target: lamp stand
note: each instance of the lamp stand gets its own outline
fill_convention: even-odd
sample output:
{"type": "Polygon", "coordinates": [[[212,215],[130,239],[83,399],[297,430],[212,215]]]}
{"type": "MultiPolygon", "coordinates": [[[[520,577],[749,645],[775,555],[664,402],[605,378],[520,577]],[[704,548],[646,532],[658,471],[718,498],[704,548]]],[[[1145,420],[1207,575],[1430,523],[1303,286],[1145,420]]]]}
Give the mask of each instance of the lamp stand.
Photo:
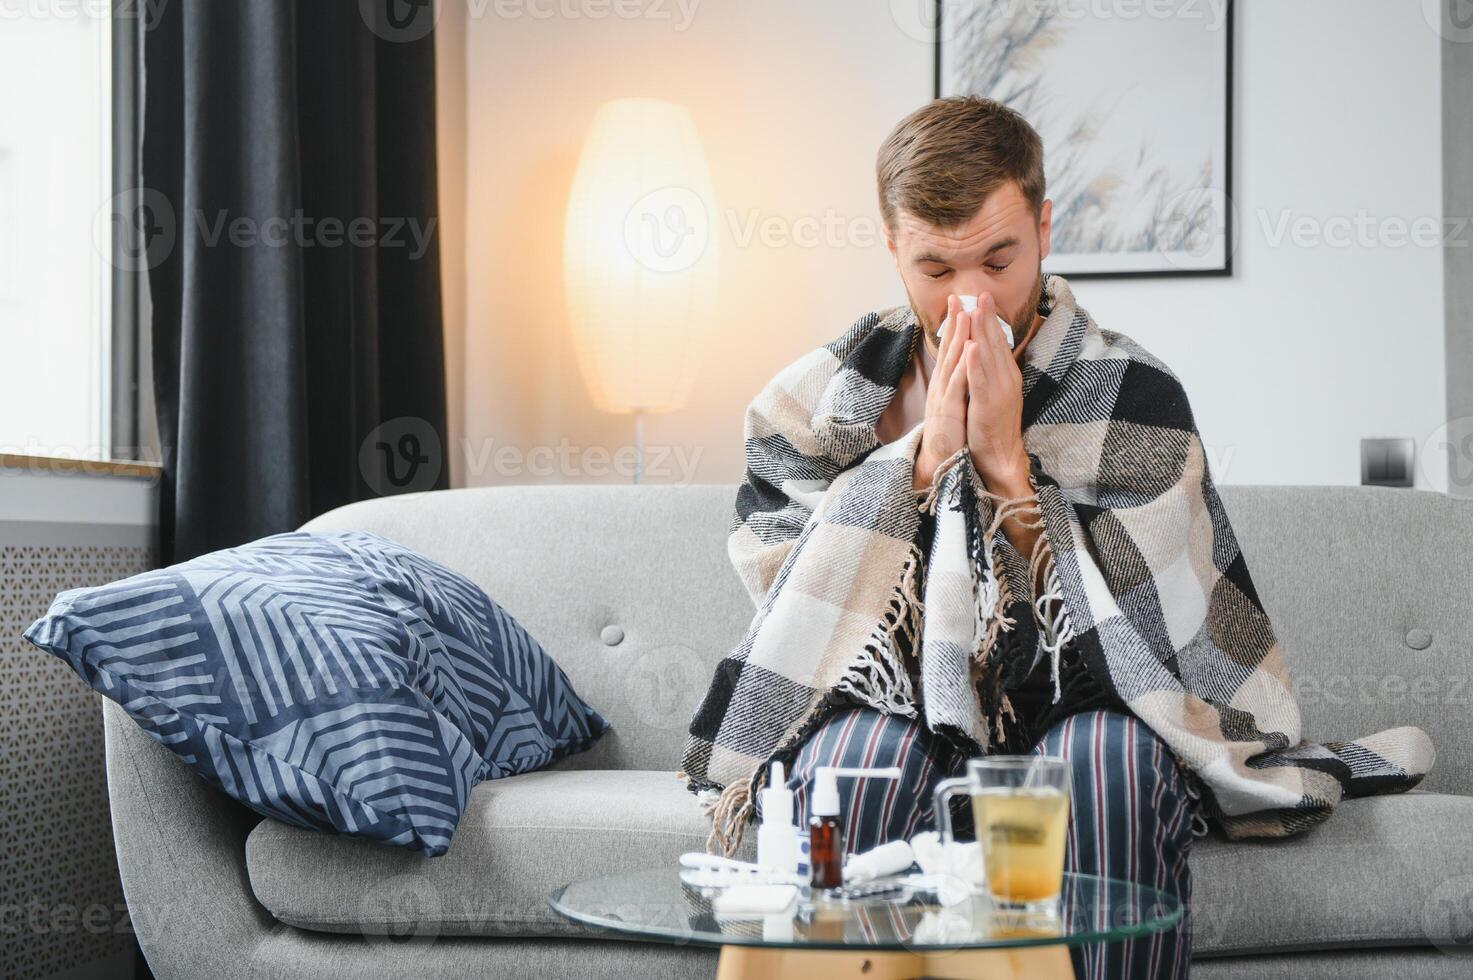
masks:
{"type": "Polygon", "coordinates": [[[633,484],[640,484],[643,471],[644,451],[644,412],[637,408],[633,414],[635,457],[635,464],[633,478],[633,484]]]}

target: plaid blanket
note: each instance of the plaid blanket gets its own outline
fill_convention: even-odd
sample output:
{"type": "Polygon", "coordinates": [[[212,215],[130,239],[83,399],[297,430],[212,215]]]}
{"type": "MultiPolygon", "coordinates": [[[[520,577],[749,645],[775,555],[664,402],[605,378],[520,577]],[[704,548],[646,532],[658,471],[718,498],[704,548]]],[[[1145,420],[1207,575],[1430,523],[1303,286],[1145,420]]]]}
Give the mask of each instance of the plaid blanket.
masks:
{"type": "Polygon", "coordinates": [[[922,423],[894,442],[879,446],[874,429],[921,337],[908,305],[865,314],[840,336],[783,368],[748,405],[744,423],[746,469],[729,534],[728,554],[757,608],[744,637],[722,660],[691,722],[680,774],[714,820],[709,846],[731,853],[739,841],[768,760],[789,758],[833,708],[848,701],[923,719],[933,731],[970,743],[979,755],[994,749],[1011,710],[1007,689],[1046,656],[1058,698],[1060,653],[1066,648],[1169,746],[1208,817],[1231,839],[1288,836],[1320,823],[1342,798],[1410,789],[1429,772],[1435,753],[1426,733],[1410,725],[1347,741],[1307,742],[1283,650],[1266,614],[1213,481],[1183,386],[1166,365],[1124,334],[1098,328],[1061,276],[1049,275],[1041,309],[1047,316],[1023,353],[1024,437],[1032,466],[1032,495],[1011,500],[989,492],[964,448],[943,464],[925,493],[911,486],[922,423]],[[1010,513],[1043,532],[1027,562],[1008,546],[999,524],[1010,513]],[[928,553],[917,542],[922,514],[936,516],[928,553]]]}

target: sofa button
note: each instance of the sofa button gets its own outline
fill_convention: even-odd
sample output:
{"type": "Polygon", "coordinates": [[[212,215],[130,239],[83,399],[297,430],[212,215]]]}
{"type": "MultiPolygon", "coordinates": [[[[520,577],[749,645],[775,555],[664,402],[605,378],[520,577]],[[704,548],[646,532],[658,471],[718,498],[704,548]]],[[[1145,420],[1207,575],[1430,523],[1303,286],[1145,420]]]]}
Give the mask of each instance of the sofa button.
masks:
{"type": "Polygon", "coordinates": [[[1421,650],[1426,648],[1432,643],[1432,636],[1429,630],[1419,628],[1415,628],[1408,631],[1405,638],[1406,643],[1411,649],[1421,650]]]}
{"type": "Polygon", "coordinates": [[[624,632],[621,626],[615,625],[607,625],[601,632],[601,639],[604,644],[610,646],[615,646],[622,642],[624,638],[624,632]]]}

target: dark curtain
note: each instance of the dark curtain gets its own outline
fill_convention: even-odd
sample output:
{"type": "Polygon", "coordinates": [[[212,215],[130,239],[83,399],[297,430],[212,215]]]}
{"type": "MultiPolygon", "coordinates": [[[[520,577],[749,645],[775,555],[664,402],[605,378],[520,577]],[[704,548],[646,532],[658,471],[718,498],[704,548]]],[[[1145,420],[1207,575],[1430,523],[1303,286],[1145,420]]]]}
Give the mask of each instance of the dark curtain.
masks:
{"type": "Polygon", "coordinates": [[[167,563],[293,528],[317,513],[371,495],[446,487],[445,404],[438,223],[433,6],[410,0],[171,0],[141,29],[145,74],[142,167],[149,246],[154,381],[164,469],[160,516],[161,558],[167,563]]]}

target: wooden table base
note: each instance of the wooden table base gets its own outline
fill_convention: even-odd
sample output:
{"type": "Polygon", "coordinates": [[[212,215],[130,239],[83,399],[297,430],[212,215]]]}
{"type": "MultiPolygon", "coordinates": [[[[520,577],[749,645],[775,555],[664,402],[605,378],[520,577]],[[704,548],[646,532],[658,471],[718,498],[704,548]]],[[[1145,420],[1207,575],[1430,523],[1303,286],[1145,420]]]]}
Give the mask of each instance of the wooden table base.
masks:
{"type": "Polygon", "coordinates": [[[1073,980],[1074,972],[1067,946],[1051,945],[1008,949],[961,950],[926,952],[866,952],[839,950],[813,950],[736,946],[722,946],[716,980],[896,980],[922,977],[955,978],[962,980],[1073,980]]]}

